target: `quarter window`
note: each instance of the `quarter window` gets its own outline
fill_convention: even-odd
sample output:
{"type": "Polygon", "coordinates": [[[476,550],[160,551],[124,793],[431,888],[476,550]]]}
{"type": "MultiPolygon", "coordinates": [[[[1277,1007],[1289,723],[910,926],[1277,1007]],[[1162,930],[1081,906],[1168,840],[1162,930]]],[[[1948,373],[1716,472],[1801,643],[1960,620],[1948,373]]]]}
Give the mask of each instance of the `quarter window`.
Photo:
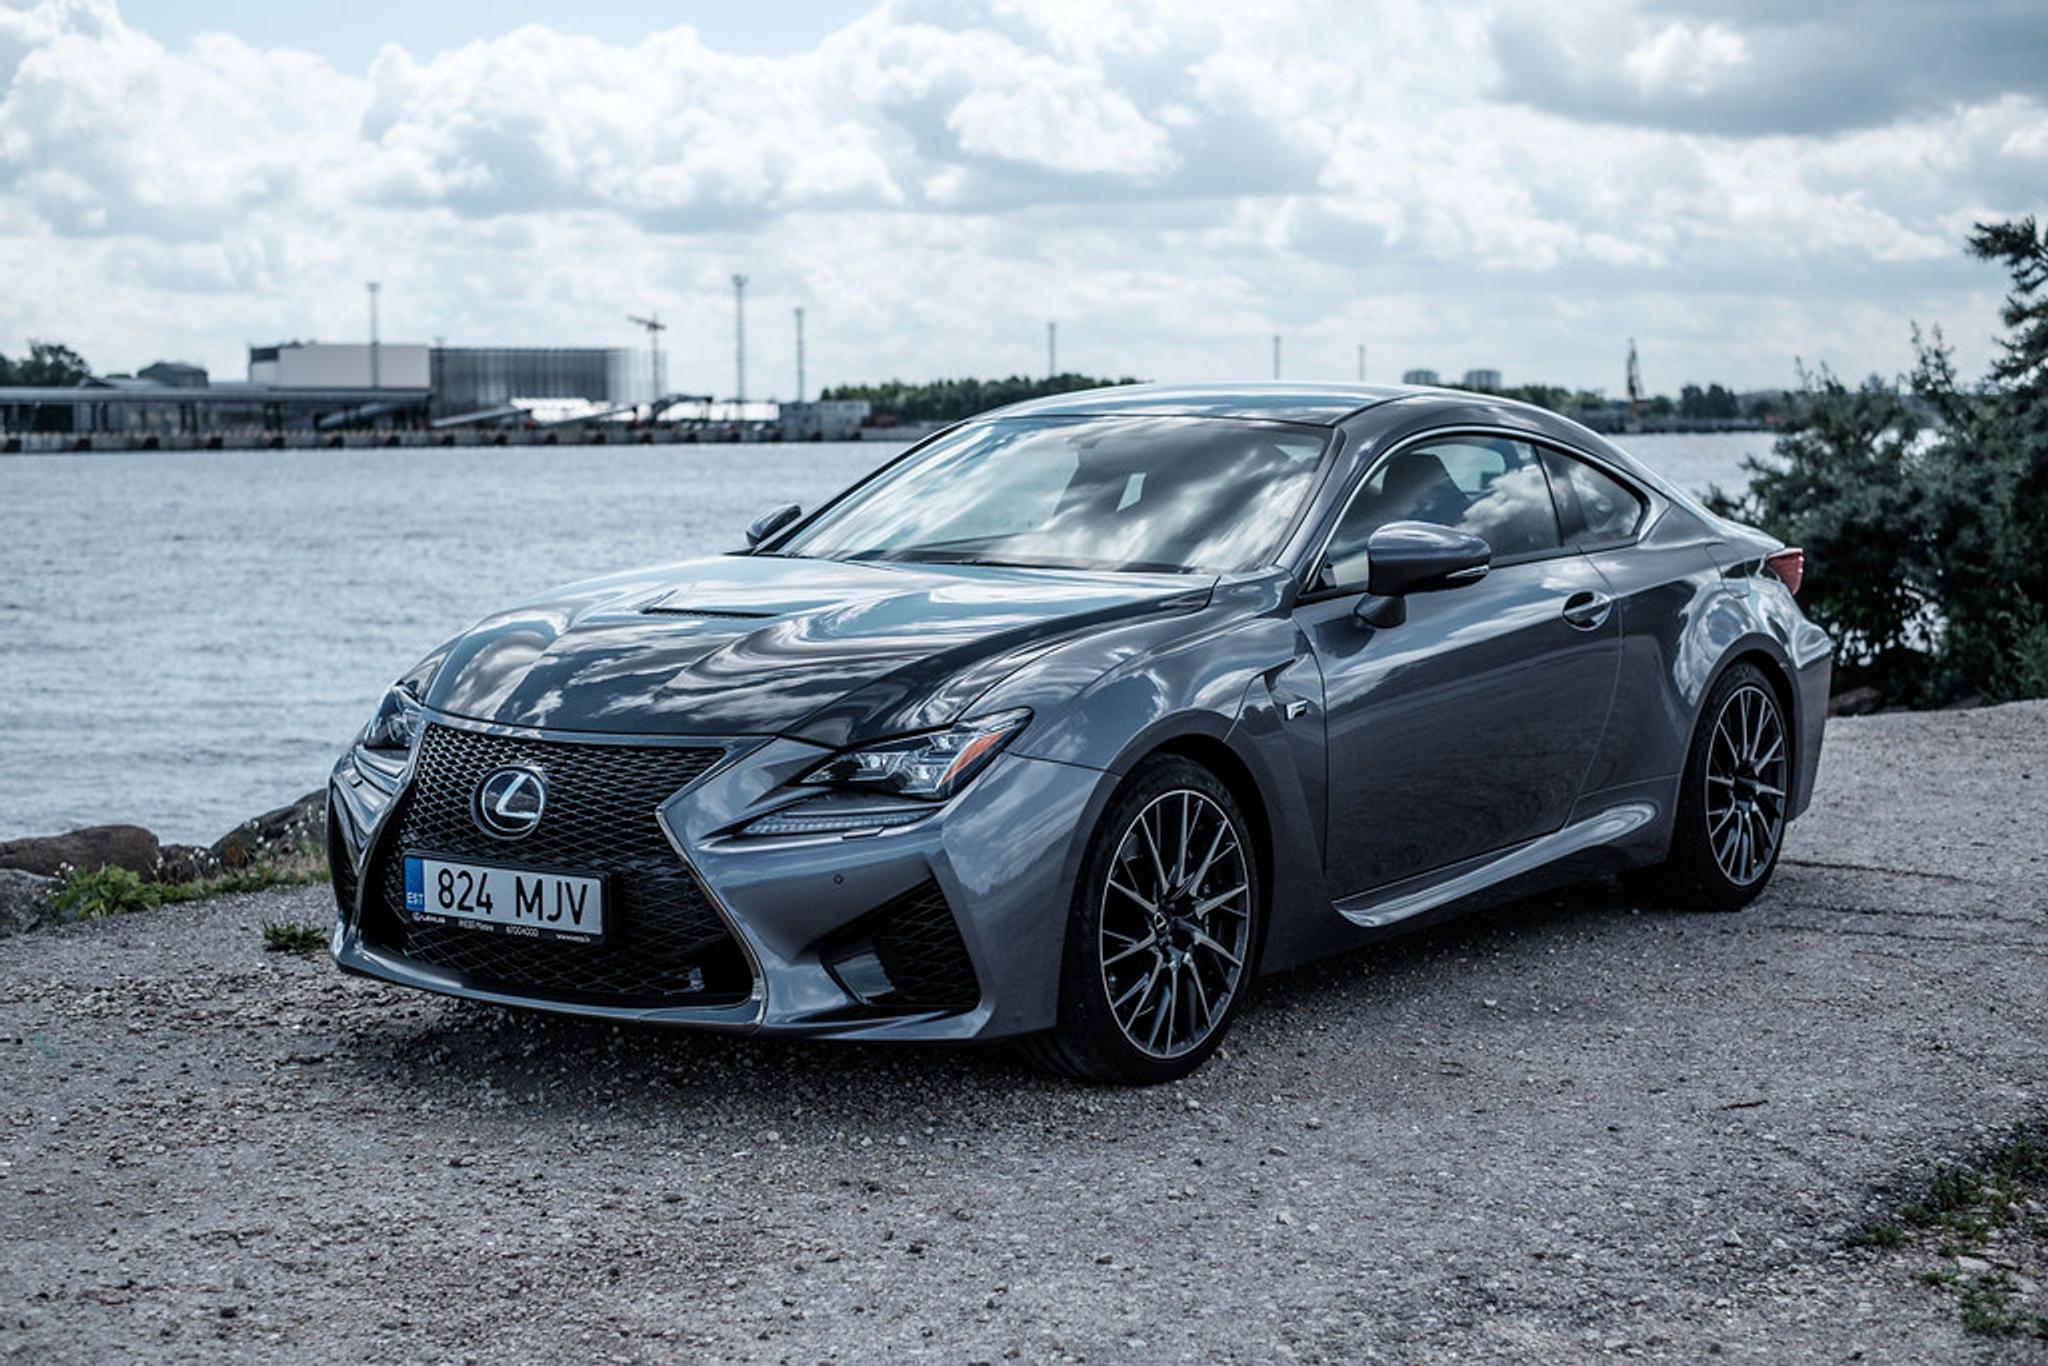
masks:
{"type": "Polygon", "coordinates": [[[1576,503],[1582,528],[1576,539],[1583,543],[1597,544],[1624,540],[1634,534],[1643,514],[1645,505],[1641,497],[1625,485],[1585,462],[1554,452],[1545,453],[1553,479],[1564,482],[1576,503]]]}
{"type": "Polygon", "coordinates": [[[1330,584],[1348,584],[1364,580],[1366,542],[1377,528],[1396,521],[1425,521],[1469,532],[1486,539],[1496,559],[1541,555],[1562,549],[1560,528],[1543,467],[1534,450],[1523,442],[1503,438],[1463,437],[1412,447],[1396,453],[1375,469],[1357,493],[1332,540],[1326,563],[1330,584]]]}

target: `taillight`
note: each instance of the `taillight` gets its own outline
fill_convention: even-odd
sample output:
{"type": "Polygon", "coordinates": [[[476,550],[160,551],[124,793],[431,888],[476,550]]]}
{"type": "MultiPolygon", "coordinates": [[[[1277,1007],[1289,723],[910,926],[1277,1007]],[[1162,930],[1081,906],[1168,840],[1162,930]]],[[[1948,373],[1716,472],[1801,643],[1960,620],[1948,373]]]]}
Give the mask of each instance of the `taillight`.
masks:
{"type": "Polygon", "coordinates": [[[1803,581],[1805,562],[1803,548],[1788,548],[1767,556],[1765,562],[1766,568],[1783,582],[1791,593],[1797,595],[1803,581]]]}

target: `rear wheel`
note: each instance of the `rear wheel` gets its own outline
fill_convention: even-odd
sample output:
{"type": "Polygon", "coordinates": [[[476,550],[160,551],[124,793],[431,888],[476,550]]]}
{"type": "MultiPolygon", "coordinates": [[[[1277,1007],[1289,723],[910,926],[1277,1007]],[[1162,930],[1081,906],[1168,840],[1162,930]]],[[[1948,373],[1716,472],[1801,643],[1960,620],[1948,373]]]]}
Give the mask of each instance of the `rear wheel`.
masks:
{"type": "Polygon", "coordinates": [[[1063,962],[1059,1025],[1026,1045],[1034,1060],[1050,1070],[1089,1081],[1154,1084],[1187,1075],[1218,1047],[1249,989],[1259,937],[1259,872],[1246,821],[1227,788],[1208,769],[1178,756],[1160,756],[1138,767],[1105,813],[1092,837],[1071,908],[1063,962]]]}
{"type": "Polygon", "coordinates": [[[1681,786],[1671,848],[1665,863],[1642,874],[1638,884],[1657,899],[1700,909],[1730,911],[1744,907],[1765,888],[1776,866],[1787,822],[1791,767],[1790,730],[1777,693],[1760,667],[1744,662],[1727,669],[1712,691],[1695,730],[1681,786]]]}

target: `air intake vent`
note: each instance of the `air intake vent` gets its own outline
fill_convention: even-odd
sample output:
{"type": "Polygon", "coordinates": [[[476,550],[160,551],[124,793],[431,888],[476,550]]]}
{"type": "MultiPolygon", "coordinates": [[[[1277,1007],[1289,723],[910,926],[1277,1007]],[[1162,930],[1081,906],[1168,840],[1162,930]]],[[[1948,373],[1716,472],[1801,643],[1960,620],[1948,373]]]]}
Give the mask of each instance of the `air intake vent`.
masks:
{"type": "Polygon", "coordinates": [[[340,816],[330,805],[328,820],[327,849],[332,885],[340,914],[345,921],[353,922],[355,918],[358,880],[355,868],[350,859],[347,845],[341,837],[340,816]]]}
{"type": "Polygon", "coordinates": [[[848,991],[867,1006],[895,1010],[967,1010],[978,1004],[981,994],[976,975],[944,892],[930,880],[878,907],[841,935],[825,955],[830,969],[848,991]]]}

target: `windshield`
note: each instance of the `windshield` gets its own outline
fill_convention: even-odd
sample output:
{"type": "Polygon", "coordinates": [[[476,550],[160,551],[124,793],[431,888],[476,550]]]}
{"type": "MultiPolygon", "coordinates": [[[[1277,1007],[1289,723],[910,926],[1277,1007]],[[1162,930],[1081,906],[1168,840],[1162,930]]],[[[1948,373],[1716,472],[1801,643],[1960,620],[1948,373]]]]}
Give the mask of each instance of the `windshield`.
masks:
{"type": "Polygon", "coordinates": [[[775,553],[824,558],[937,562],[1153,572],[1231,571],[1268,561],[1313,487],[1328,434],[1267,424],[1212,419],[1120,416],[1013,418],[975,423],[941,438],[840,500],[775,553]]]}

